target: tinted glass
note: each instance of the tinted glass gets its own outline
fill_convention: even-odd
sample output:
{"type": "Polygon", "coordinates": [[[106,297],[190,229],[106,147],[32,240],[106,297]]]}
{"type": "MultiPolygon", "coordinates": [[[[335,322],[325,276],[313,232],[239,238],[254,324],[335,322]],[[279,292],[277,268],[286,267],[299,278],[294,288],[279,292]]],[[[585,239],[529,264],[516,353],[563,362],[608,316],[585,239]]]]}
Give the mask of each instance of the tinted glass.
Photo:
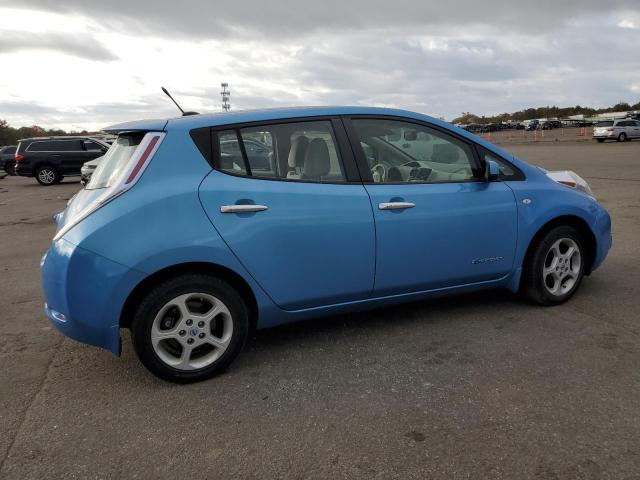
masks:
{"type": "Polygon", "coordinates": [[[136,133],[134,134],[120,135],[105,155],[92,175],[90,180],[85,188],[91,190],[91,189],[106,188],[114,185],[119,178],[126,170],[129,165],[129,161],[145,134],[143,133],[136,133]]]}
{"type": "Polygon", "coordinates": [[[600,121],[602,122],[597,122],[595,126],[598,127],[606,127],[613,126],[614,122],[612,121],[600,121]]]}
{"type": "Polygon", "coordinates": [[[419,183],[460,182],[475,180],[473,151],[469,145],[448,134],[425,126],[392,120],[383,120],[355,119],[353,123],[374,181],[378,183],[417,182],[419,183]]]}
{"type": "Polygon", "coordinates": [[[102,146],[97,143],[93,141],[84,141],[84,145],[86,150],[89,151],[98,151],[102,150],[102,146]]]}
{"type": "Polygon", "coordinates": [[[39,151],[54,151],[54,144],[53,142],[43,141],[38,141],[31,143],[27,148],[28,151],[38,152],[39,151]]]}

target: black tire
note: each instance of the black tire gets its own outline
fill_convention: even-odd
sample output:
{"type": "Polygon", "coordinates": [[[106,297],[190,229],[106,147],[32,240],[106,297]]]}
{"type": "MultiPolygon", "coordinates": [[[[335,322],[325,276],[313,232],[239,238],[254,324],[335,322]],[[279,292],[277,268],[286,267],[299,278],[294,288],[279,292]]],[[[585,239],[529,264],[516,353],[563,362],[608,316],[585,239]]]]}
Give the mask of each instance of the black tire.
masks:
{"type": "Polygon", "coordinates": [[[606,140],[602,139],[597,139],[598,144],[599,143],[602,143],[606,140]]]}
{"type": "Polygon", "coordinates": [[[249,325],[248,310],[240,295],[227,283],[213,276],[198,274],[189,274],[176,277],[161,284],[151,290],[140,302],[134,314],[131,331],[134,348],[140,360],[147,369],[155,375],[165,380],[180,383],[188,383],[200,381],[210,378],[224,371],[239,354],[248,336],[249,325]],[[183,370],[170,365],[160,358],[154,349],[151,339],[152,326],[155,318],[162,308],[178,296],[195,292],[209,294],[220,300],[227,308],[231,315],[232,326],[232,334],[225,351],[212,363],[202,368],[190,370],[183,370]]]}
{"type": "Polygon", "coordinates": [[[564,303],[572,297],[579,287],[584,275],[586,263],[588,259],[584,245],[584,239],[578,230],[569,226],[560,226],[554,228],[538,238],[533,239],[536,244],[532,244],[525,260],[521,282],[521,293],[532,302],[541,305],[549,306],[564,303]],[[552,294],[545,283],[545,276],[543,272],[552,246],[561,239],[570,239],[577,245],[580,256],[580,265],[573,286],[564,293],[552,294]]]}
{"type": "Polygon", "coordinates": [[[5,172],[9,175],[12,176],[16,176],[15,167],[15,162],[11,161],[6,161],[4,167],[5,172]]]}
{"type": "Polygon", "coordinates": [[[625,133],[623,132],[624,133],[620,133],[617,139],[618,142],[622,142],[627,141],[627,137],[625,133]]]}
{"type": "Polygon", "coordinates": [[[41,165],[36,169],[35,173],[35,177],[38,182],[39,183],[44,186],[49,186],[58,183],[62,180],[62,177],[56,168],[50,165],[41,165]]]}

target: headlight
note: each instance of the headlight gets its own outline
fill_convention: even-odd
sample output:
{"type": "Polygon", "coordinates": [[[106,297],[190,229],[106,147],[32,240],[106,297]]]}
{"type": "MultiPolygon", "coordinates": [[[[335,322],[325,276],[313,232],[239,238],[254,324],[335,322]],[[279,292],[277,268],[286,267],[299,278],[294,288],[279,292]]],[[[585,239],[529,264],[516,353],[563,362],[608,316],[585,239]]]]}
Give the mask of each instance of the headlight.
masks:
{"type": "Polygon", "coordinates": [[[581,177],[572,171],[552,171],[550,172],[546,172],[546,175],[553,180],[563,185],[583,192],[593,197],[593,194],[587,182],[581,177]]]}

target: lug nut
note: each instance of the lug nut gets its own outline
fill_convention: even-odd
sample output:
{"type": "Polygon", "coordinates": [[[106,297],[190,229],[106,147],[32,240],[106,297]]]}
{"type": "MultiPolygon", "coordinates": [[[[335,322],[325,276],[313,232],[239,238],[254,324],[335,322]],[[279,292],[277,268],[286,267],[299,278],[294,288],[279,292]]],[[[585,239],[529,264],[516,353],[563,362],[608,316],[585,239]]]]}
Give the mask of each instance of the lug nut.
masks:
{"type": "Polygon", "coordinates": [[[179,333],[180,336],[184,336],[186,333],[186,331],[184,330],[180,330],[179,333]]]}
{"type": "Polygon", "coordinates": [[[192,326],[193,321],[192,319],[188,319],[186,322],[186,325],[190,326],[191,324],[192,326]]]}
{"type": "Polygon", "coordinates": [[[194,339],[193,338],[189,338],[187,341],[188,344],[192,344],[194,341],[194,339]]]}
{"type": "Polygon", "coordinates": [[[205,333],[201,333],[198,335],[200,339],[204,338],[205,337],[205,333]]]}
{"type": "Polygon", "coordinates": [[[198,323],[198,327],[202,328],[203,326],[204,328],[205,322],[203,321],[199,321],[198,323]]]}

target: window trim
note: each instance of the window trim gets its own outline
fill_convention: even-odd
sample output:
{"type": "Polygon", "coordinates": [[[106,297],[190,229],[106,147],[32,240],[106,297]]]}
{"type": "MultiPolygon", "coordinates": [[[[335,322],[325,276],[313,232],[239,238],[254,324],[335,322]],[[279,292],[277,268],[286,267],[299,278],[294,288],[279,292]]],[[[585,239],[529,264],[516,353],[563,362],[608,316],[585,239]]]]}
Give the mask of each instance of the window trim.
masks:
{"type": "Polygon", "coordinates": [[[429,185],[459,183],[476,183],[487,182],[484,178],[484,173],[486,168],[482,161],[476,148],[477,144],[467,139],[452,131],[427,122],[411,118],[389,115],[346,115],[341,118],[350,140],[351,148],[355,158],[358,169],[364,185],[429,185]],[[474,179],[454,182],[450,181],[425,182],[421,181],[409,182],[391,182],[377,183],[373,181],[373,177],[370,170],[356,130],[352,120],[383,120],[403,122],[429,128],[448,135],[465,144],[470,148],[473,162],[472,169],[474,175],[474,179]]]}
{"type": "Polygon", "coordinates": [[[307,183],[331,185],[344,185],[363,184],[362,179],[357,168],[348,137],[340,118],[336,116],[308,116],[302,117],[284,118],[222,125],[210,127],[212,158],[211,164],[214,170],[223,174],[248,179],[300,183],[307,183]],[[304,179],[295,179],[275,177],[255,176],[251,172],[241,132],[242,129],[266,126],[305,123],[312,123],[315,122],[328,122],[331,126],[339,161],[344,173],[344,180],[339,182],[304,179]],[[220,169],[220,155],[218,133],[224,131],[234,131],[241,148],[246,173],[237,173],[220,169]]]}

